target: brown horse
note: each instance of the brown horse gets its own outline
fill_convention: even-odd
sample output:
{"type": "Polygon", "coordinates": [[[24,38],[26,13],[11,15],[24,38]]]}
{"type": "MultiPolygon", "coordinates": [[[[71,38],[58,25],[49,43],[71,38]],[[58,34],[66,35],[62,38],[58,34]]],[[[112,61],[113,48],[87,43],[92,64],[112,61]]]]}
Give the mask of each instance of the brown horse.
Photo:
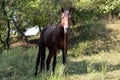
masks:
{"type": "Polygon", "coordinates": [[[42,30],[39,42],[39,48],[36,62],[36,66],[35,77],[37,74],[38,67],[40,60],[41,62],[41,72],[45,65],[45,56],[46,46],[49,50],[49,54],[48,57],[46,61],[47,70],[49,70],[49,67],[52,57],[54,57],[53,60],[53,66],[52,70],[54,74],[56,64],[56,60],[57,52],[58,50],[62,50],[63,60],[63,64],[67,63],[66,62],[66,57],[68,48],[69,40],[69,31],[71,23],[71,8],[70,10],[66,10],[64,11],[63,7],[61,10],[62,13],[61,16],[62,14],[61,18],[61,22],[54,26],[48,26],[46,27],[42,30]]]}

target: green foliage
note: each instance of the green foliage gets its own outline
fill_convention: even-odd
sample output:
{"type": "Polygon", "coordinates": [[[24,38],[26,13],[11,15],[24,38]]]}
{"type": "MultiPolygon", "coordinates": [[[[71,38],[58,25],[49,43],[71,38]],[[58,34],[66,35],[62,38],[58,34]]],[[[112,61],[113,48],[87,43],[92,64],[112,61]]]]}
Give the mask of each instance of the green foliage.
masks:
{"type": "Polygon", "coordinates": [[[41,27],[48,26],[46,25],[51,25],[57,23],[55,22],[59,20],[55,18],[58,18],[58,13],[57,15],[59,7],[59,6],[54,4],[54,0],[49,1],[39,0],[35,1],[37,2],[32,2],[30,3],[32,10],[33,8],[33,13],[34,15],[32,21],[33,25],[39,25],[41,27]]]}
{"type": "Polygon", "coordinates": [[[73,29],[73,37],[71,39],[71,45],[70,47],[73,54],[73,56],[77,57],[78,56],[82,54],[87,55],[89,55],[97,53],[102,50],[109,50],[109,46],[108,48],[106,44],[104,44],[104,42],[108,42],[111,41],[110,37],[104,24],[96,23],[89,24],[91,23],[88,24],[79,26],[77,26],[74,28],[73,29]],[[101,45],[100,41],[103,42],[101,45]]]}
{"type": "MultiPolygon", "coordinates": [[[[120,0],[47,0],[49,1],[41,0],[6,0],[1,0],[0,3],[0,21],[1,25],[0,34],[2,31],[2,35],[1,37],[4,41],[6,34],[5,36],[6,31],[4,28],[6,29],[6,21],[4,20],[9,19],[10,21],[10,25],[12,30],[14,30],[16,29],[12,19],[15,19],[18,27],[19,25],[19,30],[22,32],[24,32],[26,28],[31,27],[37,25],[39,25],[40,28],[42,28],[49,25],[53,25],[60,21],[60,11],[61,7],[66,8],[64,9],[69,9],[70,7],[74,7],[73,18],[72,18],[73,20],[76,24],[79,23],[81,24],[95,22],[99,20],[99,18],[103,18],[105,17],[107,18],[111,16],[119,17],[120,11],[120,6],[119,8],[120,2],[120,0]],[[5,16],[3,12],[5,10],[7,13],[7,17],[5,16]],[[4,6],[3,8],[2,3],[5,2],[6,6],[4,6]]],[[[21,37],[21,34],[18,30],[18,32],[21,37]]]]}
{"type": "Polygon", "coordinates": [[[4,48],[4,44],[0,42],[0,55],[4,49],[3,46],[4,48]]]}
{"type": "MultiPolygon", "coordinates": [[[[14,0],[16,1],[12,0],[4,0],[0,1],[0,20],[1,26],[0,26],[1,28],[5,28],[5,30],[7,26],[6,23],[6,19],[9,19],[11,28],[11,30],[13,30],[17,29],[16,31],[18,32],[19,36],[23,35],[22,33],[24,32],[26,28],[31,27],[37,25],[41,28],[42,26],[42,28],[49,25],[53,25],[60,21],[60,16],[59,12],[61,7],[60,7],[62,3],[59,4],[60,1],[51,0],[47,1],[43,0],[14,0]],[[7,12],[7,16],[3,14],[5,10],[7,12]],[[5,6],[3,5],[4,3],[5,5],[5,6]],[[13,21],[14,19],[14,23],[13,21]]],[[[6,37],[5,33],[7,32],[3,29],[0,29],[1,32],[0,33],[2,32],[2,36],[4,34],[6,37]]],[[[3,38],[5,37],[1,36],[2,39],[5,39],[3,38]]],[[[63,2],[65,2],[64,0],[63,2]]]]}
{"type": "MultiPolygon", "coordinates": [[[[99,7],[102,13],[108,13],[112,12],[116,10],[120,4],[120,0],[106,0],[100,3],[104,3],[105,4],[100,4],[99,7]]],[[[119,10],[119,9],[118,8],[118,10],[119,10]]]]}
{"type": "Polygon", "coordinates": [[[112,16],[112,18],[117,17],[118,18],[119,17],[120,9],[119,4],[120,6],[120,0],[76,0],[75,2],[74,0],[74,5],[76,9],[76,15],[78,15],[76,18],[80,19],[76,21],[78,22],[83,21],[95,21],[99,19],[100,18],[108,18],[112,16]]]}

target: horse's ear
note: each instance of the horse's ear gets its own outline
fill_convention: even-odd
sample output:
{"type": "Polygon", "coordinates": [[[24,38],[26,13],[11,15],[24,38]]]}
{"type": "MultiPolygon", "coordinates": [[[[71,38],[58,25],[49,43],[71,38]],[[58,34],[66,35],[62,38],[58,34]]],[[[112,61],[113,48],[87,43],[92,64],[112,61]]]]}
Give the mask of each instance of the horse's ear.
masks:
{"type": "Polygon", "coordinates": [[[61,10],[62,14],[64,11],[64,9],[62,7],[61,10]]]}
{"type": "Polygon", "coordinates": [[[74,8],[72,6],[69,10],[69,13],[73,13],[74,12],[74,8]]]}

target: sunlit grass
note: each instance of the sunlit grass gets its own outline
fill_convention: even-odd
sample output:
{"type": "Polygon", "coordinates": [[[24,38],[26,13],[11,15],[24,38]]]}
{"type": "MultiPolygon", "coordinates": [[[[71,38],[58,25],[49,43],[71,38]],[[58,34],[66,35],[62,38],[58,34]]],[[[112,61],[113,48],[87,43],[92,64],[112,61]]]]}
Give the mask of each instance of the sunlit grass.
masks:
{"type": "Polygon", "coordinates": [[[116,72],[120,73],[120,56],[119,52],[115,51],[105,52],[100,52],[99,54],[95,54],[90,56],[82,56],[82,55],[75,58],[71,56],[68,56],[66,67],[62,65],[62,63],[61,59],[59,59],[59,57],[61,58],[63,56],[59,55],[58,56],[58,61],[55,74],[53,75],[52,71],[50,70],[49,72],[45,71],[44,72],[39,74],[38,77],[34,77],[35,68],[35,64],[37,52],[37,48],[36,47],[32,47],[28,49],[23,49],[25,48],[17,47],[19,48],[15,48],[8,51],[4,51],[0,56],[0,63],[1,61],[0,68],[0,79],[5,80],[41,80],[84,80],[105,80],[111,78],[116,80],[120,78],[118,73],[116,72]]]}

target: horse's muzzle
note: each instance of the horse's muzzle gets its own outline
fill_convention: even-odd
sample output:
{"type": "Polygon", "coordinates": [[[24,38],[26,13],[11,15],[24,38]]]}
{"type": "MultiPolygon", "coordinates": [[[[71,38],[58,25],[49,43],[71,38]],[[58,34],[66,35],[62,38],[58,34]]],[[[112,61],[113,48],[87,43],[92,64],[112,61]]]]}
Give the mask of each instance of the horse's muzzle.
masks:
{"type": "Polygon", "coordinates": [[[67,33],[71,30],[69,29],[71,28],[67,27],[65,28],[64,29],[64,33],[67,33]]]}

